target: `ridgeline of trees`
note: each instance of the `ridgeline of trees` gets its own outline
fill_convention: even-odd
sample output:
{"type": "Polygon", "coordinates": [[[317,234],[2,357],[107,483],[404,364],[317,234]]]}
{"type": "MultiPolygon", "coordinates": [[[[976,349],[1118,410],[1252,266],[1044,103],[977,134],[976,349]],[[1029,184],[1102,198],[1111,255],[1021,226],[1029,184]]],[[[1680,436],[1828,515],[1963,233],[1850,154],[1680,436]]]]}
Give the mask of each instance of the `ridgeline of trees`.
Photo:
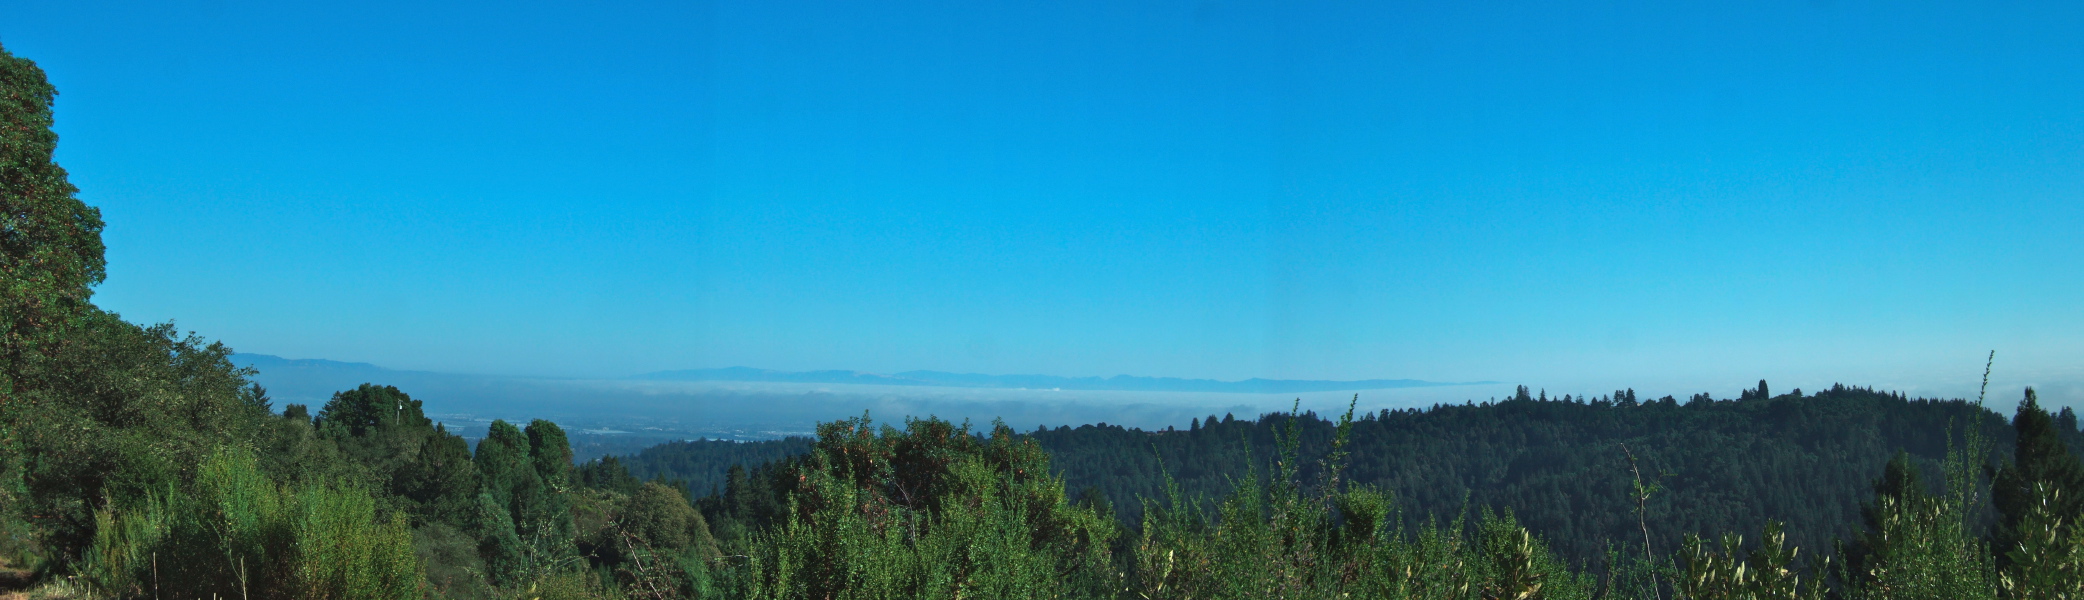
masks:
{"type": "MultiPolygon", "coordinates": [[[[1526,389],[1500,402],[1365,413],[1353,423],[1346,479],[1390,492],[1405,509],[1406,524],[1483,508],[1513,510],[1521,523],[1548,538],[1558,552],[1576,562],[1596,560],[1608,542],[1641,537],[1635,482],[1656,487],[1646,504],[1648,529],[1656,547],[1675,547],[1684,533],[1753,529],[1770,518],[1781,521],[1791,543],[1822,549],[1858,526],[1860,502],[1871,498],[1871,481],[1896,452],[1907,452],[1923,473],[1934,474],[1948,449],[1947,434],[1974,423],[1993,443],[2010,444],[2011,434],[2002,417],[1964,401],[1918,400],[1865,389],[1836,386],[1818,393],[1769,396],[1755,389],[1721,402],[1701,393],[1684,402],[1668,397],[1639,403],[1630,390],[1599,398],[1553,397],[1526,389]]],[[[1147,432],[1104,426],[1061,427],[1032,432],[1074,491],[1096,487],[1133,522],[1139,516],[1138,498],[1159,496],[1167,473],[1190,496],[1221,497],[1256,456],[1262,471],[1275,454],[1275,435],[1290,419],[1277,413],[1254,420],[1209,416],[1178,430],[1147,432]]],[[[1305,478],[1320,478],[1314,463],[1329,451],[1336,424],[1305,413],[1299,423],[1305,478]]],[[[2054,421],[2071,448],[2084,448],[2074,414],[2065,409],[2054,421]]]]}
{"type": "MultiPolygon", "coordinates": [[[[1598,398],[1554,397],[1526,388],[1504,401],[1362,414],[1352,425],[1346,480],[1377,487],[1397,499],[1403,526],[1487,509],[1508,510],[1573,563],[1601,562],[1611,541],[1639,538],[1646,527],[1656,547],[1677,547],[1686,532],[1743,530],[1777,519],[1791,544],[1824,550],[1862,525],[1861,502],[1871,500],[1873,478],[1901,451],[1926,481],[1935,481],[1949,446],[1948,433],[1977,422],[1984,437],[2001,446],[2012,444],[2012,431],[2001,416],[1966,401],[1914,399],[1869,389],[1838,386],[1813,394],[1769,395],[1763,383],[1729,401],[1698,394],[1683,403],[1669,397],[1639,403],[1629,389],[1598,398]],[[1656,490],[1642,503],[1647,513],[1638,519],[1637,477],[1656,490]]],[[[1053,468],[1075,494],[1106,504],[1128,525],[1142,519],[1141,499],[1163,497],[1168,478],[1186,497],[1221,498],[1253,467],[1266,471],[1277,455],[1276,434],[1292,420],[1278,412],[1254,419],[1208,416],[1181,428],[1149,432],[1105,424],[1046,428],[1025,434],[1049,453],[1053,468]]],[[[694,495],[726,495],[756,485],[741,468],[810,452],[810,439],[759,442],[696,442],[658,446],[623,461],[640,476],[689,481],[694,495]],[[720,491],[713,481],[738,482],[720,491]]],[[[1319,465],[1336,433],[1336,423],[1306,412],[1293,421],[1299,431],[1300,477],[1322,478],[1319,465]]],[[[2067,448],[2084,450],[2075,412],[2065,407],[2048,424],[2067,448]]],[[[730,515],[710,512],[712,524],[727,522],[730,515]]]]}
{"type": "Polygon", "coordinates": [[[1323,419],[1297,414],[1191,423],[1187,431],[1137,432],[1100,426],[1020,434],[1000,425],[983,434],[933,418],[879,426],[864,417],[820,425],[817,440],[758,446],[679,445],[638,457],[573,464],[569,440],[554,422],[494,423],[476,449],[425,416],[421,403],[395,387],[367,384],[337,393],[321,407],[276,406],[221,345],[165,325],[137,326],[91,304],[91,290],[105,275],[98,211],[82,203],[53,159],[52,88],[35,64],[0,50],[0,588],[32,598],[936,598],[1425,598],[1429,599],[2076,598],[2084,587],[2084,479],[2074,414],[2044,412],[2029,389],[2008,429],[1970,403],[1921,401],[1842,387],[1814,396],[1749,393],[1735,402],[1521,397],[1503,403],[1323,419]],[[1832,552],[1798,551],[1802,540],[1842,534],[1832,552]],[[692,500],[685,488],[703,481],[719,493],[692,500]]]}

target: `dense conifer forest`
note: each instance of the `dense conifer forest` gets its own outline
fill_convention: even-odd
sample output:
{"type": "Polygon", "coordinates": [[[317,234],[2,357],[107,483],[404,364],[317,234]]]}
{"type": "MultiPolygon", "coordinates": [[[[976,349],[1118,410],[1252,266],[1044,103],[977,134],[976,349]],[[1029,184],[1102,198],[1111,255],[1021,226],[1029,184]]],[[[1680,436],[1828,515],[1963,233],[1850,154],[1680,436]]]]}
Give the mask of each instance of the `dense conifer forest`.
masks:
{"type": "Polygon", "coordinates": [[[432,420],[408,391],[374,382],[338,392],[321,406],[278,405],[229,360],[231,349],[169,324],[139,326],[92,304],[92,289],[106,277],[99,210],[84,204],[53,157],[52,88],[37,65],[0,49],[0,392],[0,598],[1453,598],[1457,599],[2078,598],[2084,587],[2084,466],[2075,414],[2043,410],[2029,389],[2008,421],[1977,402],[1918,400],[1858,387],[1771,395],[1764,383],[1732,400],[1639,400],[1628,390],[1590,400],[1526,392],[1502,402],[1366,414],[1214,417],[1157,433],[1094,425],[1020,432],[923,419],[881,424],[862,417],[822,423],[814,439],[743,445],[699,441],[575,465],[565,432],[553,422],[495,423],[475,447],[432,420]]]}
{"type": "Polygon", "coordinates": [[[581,466],[582,473],[626,472],[644,480],[663,479],[678,484],[695,496],[716,495],[723,490],[734,467],[741,471],[809,453],[815,440],[801,437],[792,437],[784,439],[746,443],[715,440],[682,441],[656,445],[629,456],[608,456],[581,466]]]}
{"type": "MultiPolygon", "coordinates": [[[[1347,480],[1377,487],[1397,498],[1406,526],[1485,508],[1513,511],[1521,522],[1575,562],[1598,562],[1610,541],[1640,536],[1634,477],[1658,489],[1646,503],[1648,528],[1657,546],[1675,547],[1686,532],[1738,530],[1773,518],[1782,522],[1792,544],[1824,550],[1859,527],[1861,502],[1871,499],[1873,478],[1900,451],[1932,481],[1948,451],[1947,433],[1973,421],[1999,447],[2013,443],[2005,418],[1964,401],[1909,399],[1899,394],[1839,386],[1812,394],[1797,391],[1770,397],[1753,388],[1724,401],[1700,393],[1684,403],[1670,397],[1638,403],[1627,390],[1599,398],[1550,397],[1533,390],[1503,401],[1362,414],[1353,424],[1347,480]]],[[[1025,434],[1045,449],[1073,494],[1093,494],[1132,525],[1142,517],[1141,499],[1161,497],[1168,477],[1189,497],[1220,498],[1253,466],[1265,471],[1276,456],[1275,435],[1290,417],[1273,413],[1252,419],[1212,415],[1179,428],[1149,432],[1103,424],[1047,428],[1025,434]]],[[[712,480],[746,481],[730,469],[762,463],[753,457],[803,454],[810,440],[666,445],[623,460],[639,476],[702,482],[689,488],[697,496],[716,493],[712,480]]],[[[1322,478],[1319,465],[1336,432],[1336,423],[1305,412],[1298,420],[1303,478],[1322,478]]],[[[2068,449],[2084,449],[2075,414],[2066,408],[2051,417],[2068,449]]]]}

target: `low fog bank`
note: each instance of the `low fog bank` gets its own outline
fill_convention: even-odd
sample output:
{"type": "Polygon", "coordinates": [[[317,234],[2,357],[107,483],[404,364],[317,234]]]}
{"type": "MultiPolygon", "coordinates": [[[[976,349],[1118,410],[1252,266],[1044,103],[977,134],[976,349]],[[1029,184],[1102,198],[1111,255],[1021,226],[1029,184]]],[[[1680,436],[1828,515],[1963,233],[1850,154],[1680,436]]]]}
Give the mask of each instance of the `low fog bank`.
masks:
{"type": "MultiPolygon", "coordinates": [[[[1017,429],[1102,423],[1147,429],[1185,428],[1192,419],[1232,414],[1242,418],[1291,409],[1299,402],[1302,410],[1329,413],[1343,411],[1357,392],[1361,411],[1420,406],[1509,394],[1513,386],[1494,384],[1403,389],[1266,394],[1172,392],[1012,390],[977,388],[923,388],[894,386],[719,382],[569,381],[553,386],[564,398],[585,399],[585,413],[653,414],[686,420],[706,419],[722,423],[817,423],[867,414],[878,421],[900,421],[906,417],[934,416],[958,422],[968,420],[982,427],[997,419],[1017,429]]],[[[542,410],[555,411],[557,407],[545,404],[542,410]]]]}
{"type": "Polygon", "coordinates": [[[236,359],[259,370],[255,380],[268,388],[278,408],[292,402],[318,408],[335,392],[365,383],[396,386],[425,403],[425,411],[469,435],[494,418],[515,421],[546,417],[577,429],[641,435],[683,433],[712,438],[763,438],[811,432],[816,423],[867,415],[878,422],[901,423],[905,417],[933,416],[986,428],[996,418],[1019,430],[1096,423],[1151,429],[1187,426],[1192,419],[1231,414],[1241,418],[1290,409],[1299,401],[1302,410],[1335,415],[1358,393],[1360,410],[1371,411],[1485,400],[1512,394],[1511,383],[1277,394],[1004,389],[760,382],[703,382],[553,379],[467,375],[391,370],[364,364],[238,355],[236,359]]]}

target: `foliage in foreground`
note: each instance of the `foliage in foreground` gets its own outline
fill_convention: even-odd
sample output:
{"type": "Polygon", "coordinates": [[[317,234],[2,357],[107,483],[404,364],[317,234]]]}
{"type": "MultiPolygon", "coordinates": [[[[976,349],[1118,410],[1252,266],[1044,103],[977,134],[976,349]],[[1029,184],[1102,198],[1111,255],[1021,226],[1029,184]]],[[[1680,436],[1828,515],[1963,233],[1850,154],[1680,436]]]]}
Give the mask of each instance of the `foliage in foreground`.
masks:
{"type": "Polygon", "coordinates": [[[1117,533],[1113,518],[1067,500],[1061,481],[1051,474],[1044,451],[1000,424],[985,438],[938,419],[912,420],[902,432],[886,426],[877,431],[866,417],[821,425],[815,451],[781,470],[794,485],[786,491],[786,515],[778,526],[750,537],[721,572],[726,598],[1009,598],[1110,597],[1118,584],[1107,550],[1117,533]]]}
{"type": "Polygon", "coordinates": [[[380,514],[373,499],[359,490],[313,483],[295,488],[274,484],[258,471],[251,454],[228,449],[203,464],[192,492],[175,488],[124,506],[97,511],[95,541],[77,566],[82,578],[100,590],[119,595],[193,597],[236,591],[240,597],[374,599],[418,597],[424,581],[420,562],[414,555],[411,530],[403,513],[380,514]]]}
{"type": "Polygon", "coordinates": [[[1270,478],[1262,485],[1257,473],[1249,474],[1221,504],[1213,521],[1169,484],[1167,498],[1146,508],[1141,537],[1133,549],[1133,586],[1141,598],[1323,598],[1350,595],[1405,598],[1589,598],[1593,590],[1591,579],[1571,572],[1551,555],[1545,544],[1515,522],[1510,512],[1498,516],[1486,510],[1471,533],[1462,520],[1408,530],[1398,524],[1390,496],[1367,486],[1343,488],[1339,480],[1352,423],[1350,410],[1341,423],[1325,468],[1327,483],[1310,492],[1300,486],[1297,427],[1292,424],[1280,433],[1280,453],[1270,478]]]}

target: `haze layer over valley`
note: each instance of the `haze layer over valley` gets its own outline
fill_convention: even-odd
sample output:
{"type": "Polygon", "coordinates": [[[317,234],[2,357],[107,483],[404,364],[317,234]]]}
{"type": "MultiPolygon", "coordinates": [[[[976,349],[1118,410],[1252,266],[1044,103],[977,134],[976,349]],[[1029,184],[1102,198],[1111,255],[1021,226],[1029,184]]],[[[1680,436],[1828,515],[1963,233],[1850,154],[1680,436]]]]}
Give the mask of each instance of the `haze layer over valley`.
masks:
{"type": "MultiPolygon", "coordinates": [[[[1240,388],[1239,382],[1146,379],[1127,383],[1144,389],[1035,389],[1003,386],[1006,382],[1059,382],[1070,378],[965,376],[946,374],[938,379],[1003,385],[995,388],[921,382],[918,378],[844,371],[787,372],[740,368],[658,372],[608,379],[476,375],[390,369],[365,363],[238,354],[233,362],[259,371],[253,378],[280,402],[322,406],[337,392],[365,383],[398,386],[426,404],[429,414],[472,441],[481,437],[492,420],[551,419],[567,426],[580,458],[631,453],[662,442],[699,439],[751,441],[810,435],[817,423],[865,414],[883,422],[900,423],[907,417],[936,417],[983,427],[1000,420],[1018,430],[1098,423],[1148,430],[1185,427],[1191,420],[1229,415],[1247,419],[1294,408],[1323,415],[1339,414],[1352,402],[1362,413],[1494,401],[1512,396],[1520,383],[1488,382],[1445,383],[1411,379],[1360,381],[1281,381],[1252,384],[1289,391],[1176,391],[1180,388],[1240,388]]],[[[1692,390],[1673,383],[1611,388],[1529,386],[1543,397],[1598,397],[1631,390],[1641,398],[1709,396],[1730,398],[1757,383],[1751,380],[1692,390]]],[[[1898,388],[1939,397],[1973,397],[1975,382],[1963,375],[1953,385],[1898,388]]],[[[2074,404],[2077,387],[2039,384],[2044,403],[2057,408],[2074,404]]],[[[2025,386],[2009,376],[1994,383],[1992,392],[2012,396],[2025,386]]],[[[1779,381],[1780,390],[1825,389],[1838,382],[1817,384],[1779,381]]],[[[1088,387],[1105,386],[1106,378],[1083,378],[1088,387]]]]}
{"type": "MultiPolygon", "coordinates": [[[[1515,386],[1492,382],[1442,383],[1408,380],[1365,382],[1286,382],[1307,391],[1262,392],[1042,389],[758,381],[670,381],[650,374],[618,379],[534,378],[396,370],[363,363],[239,354],[233,362],[259,371],[255,377],[278,402],[321,406],[336,392],[367,383],[398,386],[426,403],[429,413],[471,439],[482,436],[485,424],[495,419],[518,421],[545,417],[562,423],[580,440],[627,452],[664,440],[697,439],[756,440],[810,434],[815,423],[866,413],[879,420],[899,423],[906,417],[936,417],[984,426],[998,419],[1019,430],[1101,422],[1149,430],[1183,426],[1192,419],[1233,414],[1243,419],[1291,409],[1299,399],[1303,410],[1328,414],[1343,410],[1357,393],[1365,410],[1409,408],[1510,396],[1515,386]]],[[[1172,387],[1208,387],[1213,381],[1174,380],[1172,387]]],[[[768,372],[769,379],[789,376],[768,372]]]]}

